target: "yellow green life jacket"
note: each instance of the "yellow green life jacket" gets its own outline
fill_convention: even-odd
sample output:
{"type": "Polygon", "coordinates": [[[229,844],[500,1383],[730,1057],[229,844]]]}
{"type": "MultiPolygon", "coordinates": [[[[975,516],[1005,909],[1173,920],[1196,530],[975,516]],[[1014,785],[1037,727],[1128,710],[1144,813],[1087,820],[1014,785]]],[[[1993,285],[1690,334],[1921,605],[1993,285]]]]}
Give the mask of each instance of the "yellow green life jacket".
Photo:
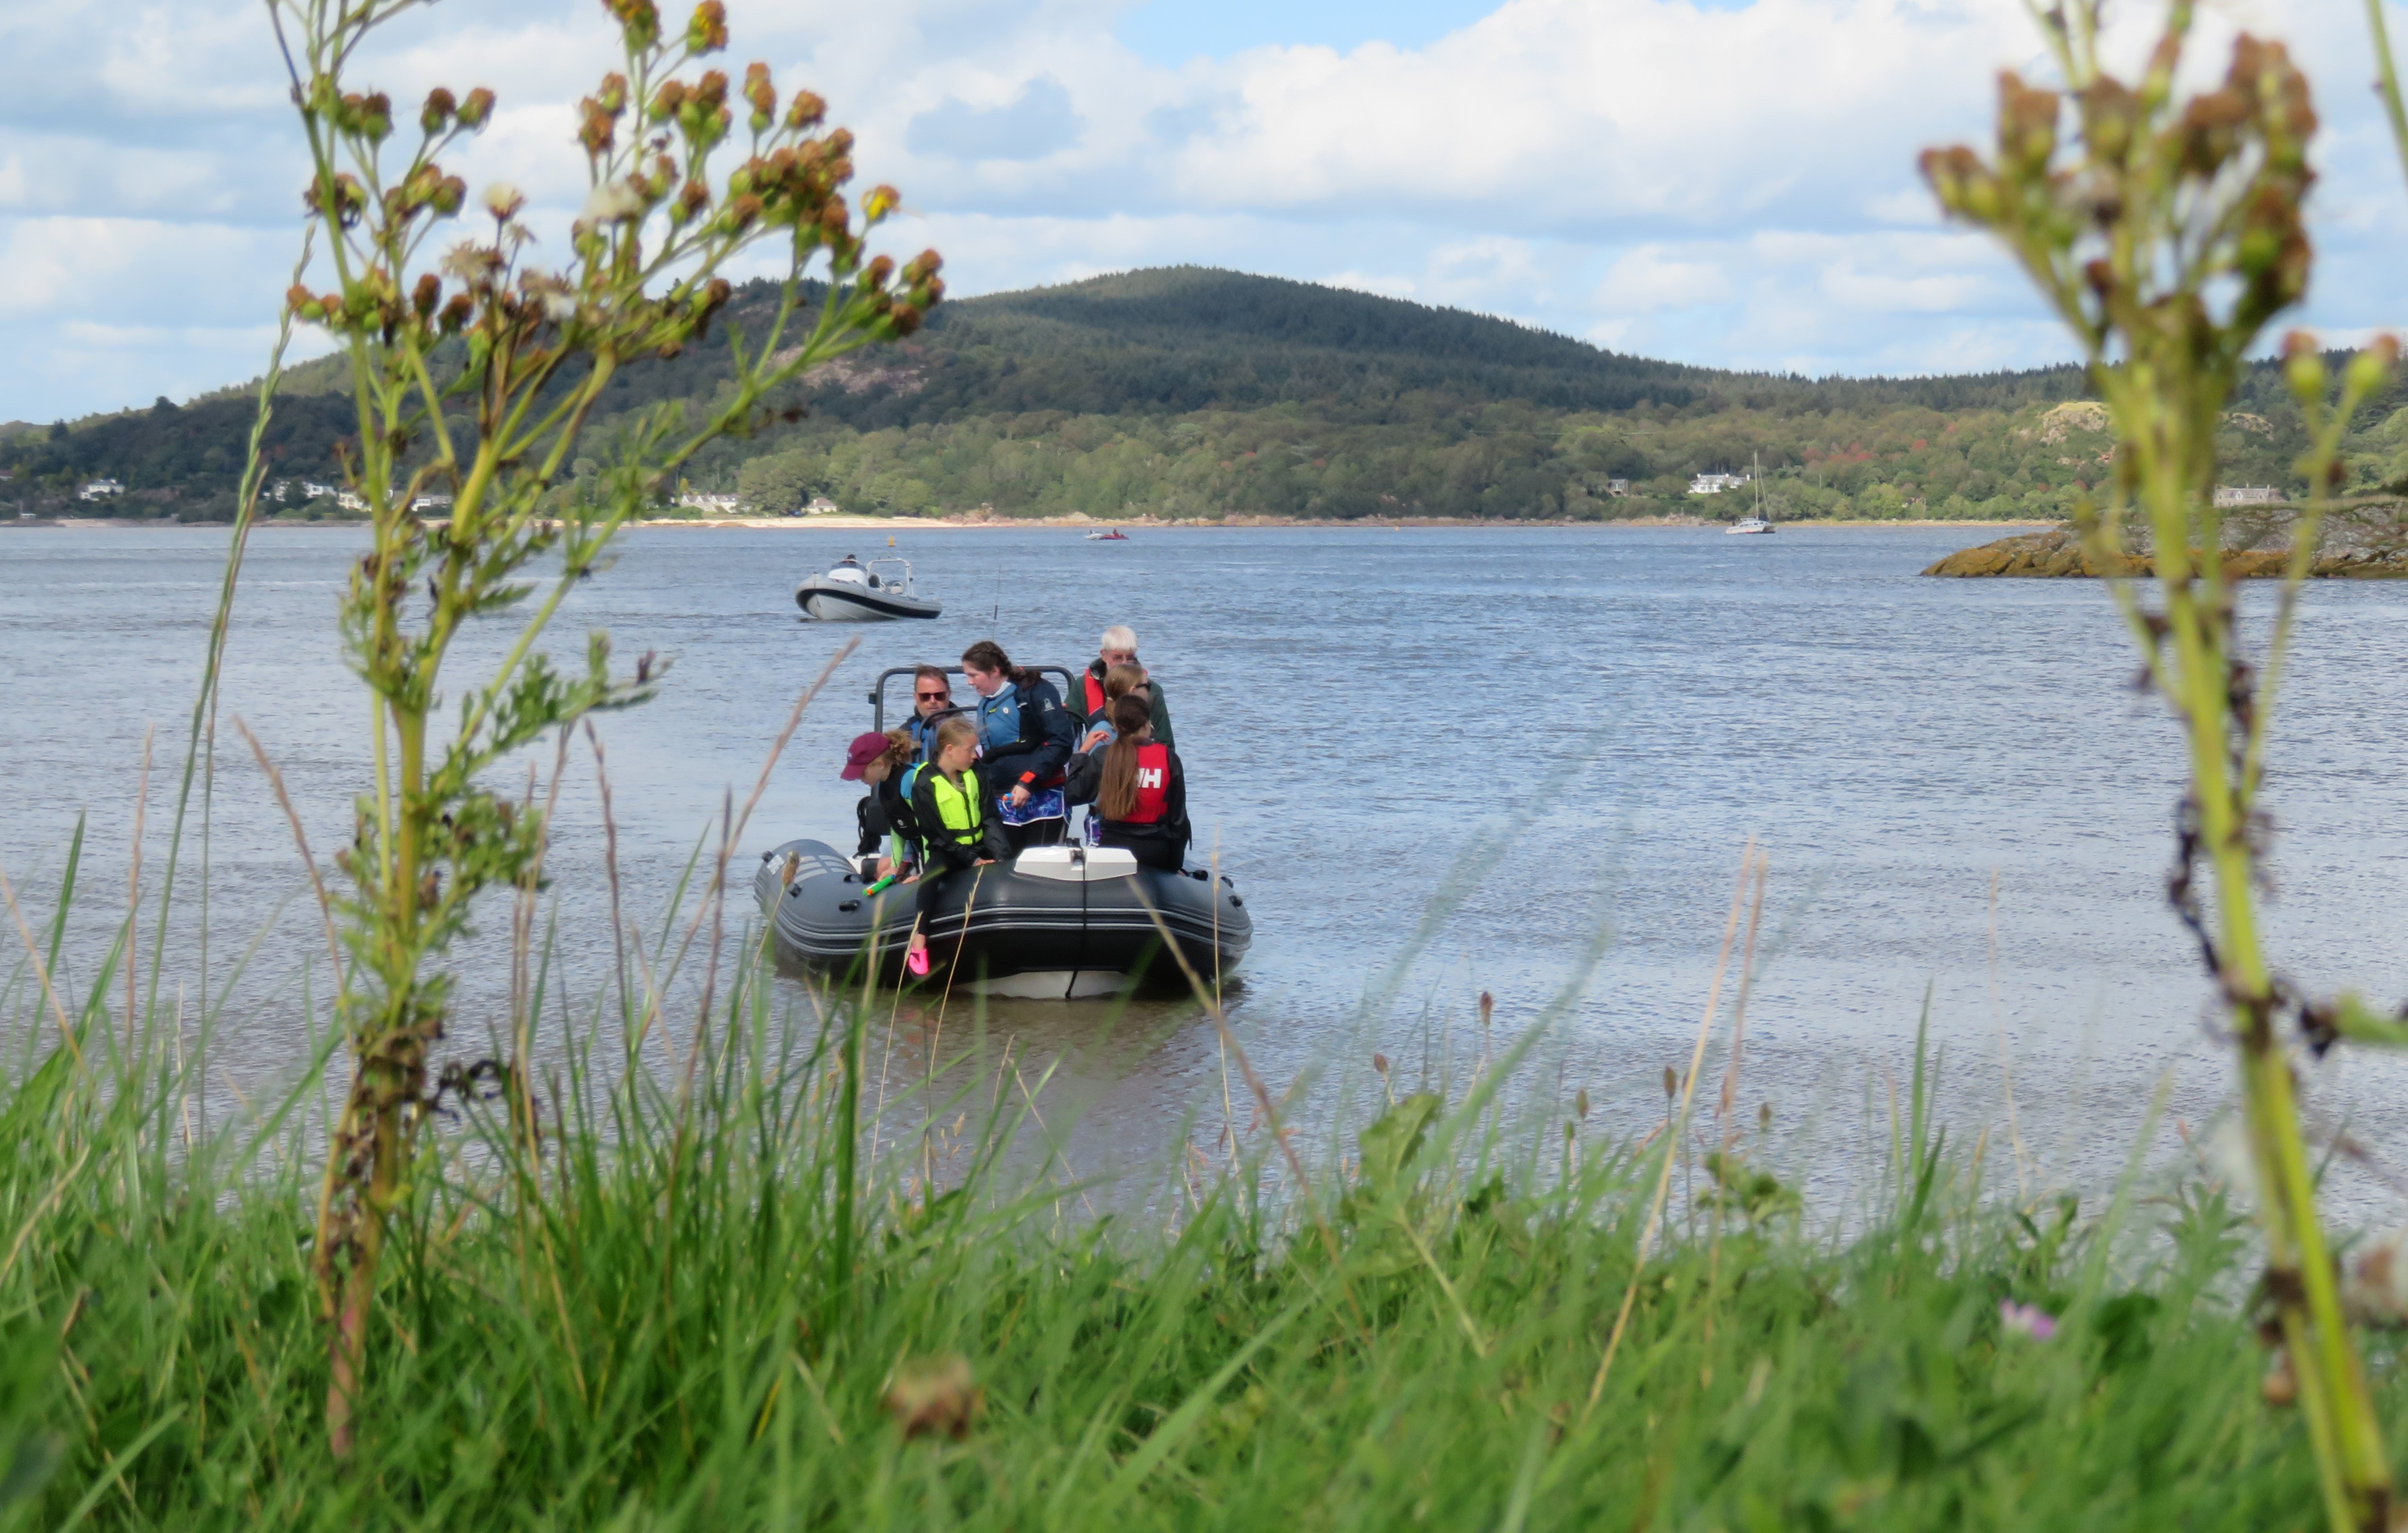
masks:
{"type": "Polygon", "coordinates": [[[949,781],[942,772],[937,772],[929,779],[933,797],[939,816],[942,833],[962,848],[975,846],[982,838],[982,811],[976,780],[968,773],[964,774],[965,789],[949,781]]]}

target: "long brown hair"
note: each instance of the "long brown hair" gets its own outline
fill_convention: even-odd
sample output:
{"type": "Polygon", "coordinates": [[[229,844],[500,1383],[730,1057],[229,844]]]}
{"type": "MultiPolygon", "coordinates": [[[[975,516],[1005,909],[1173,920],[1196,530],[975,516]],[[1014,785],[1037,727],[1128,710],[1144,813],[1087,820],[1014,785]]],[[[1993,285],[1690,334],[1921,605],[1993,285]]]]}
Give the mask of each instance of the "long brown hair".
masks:
{"type": "Polygon", "coordinates": [[[1096,809],[1107,822],[1126,819],[1137,804],[1137,735],[1151,725],[1151,709],[1147,700],[1131,692],[1113,701],[1110,714],[1116,735],[1109,746],[1102,765],[1096,809]]]}
{"type": "Polygon", "coordinates": [[[1034,673],[1026,669],[1014,666],[1004,650],[994,639],[981,639],[966,649],[961,658],[963,666],[1004,674],[1012,686],[1028,686],[1038,679],[1034,673]]]}

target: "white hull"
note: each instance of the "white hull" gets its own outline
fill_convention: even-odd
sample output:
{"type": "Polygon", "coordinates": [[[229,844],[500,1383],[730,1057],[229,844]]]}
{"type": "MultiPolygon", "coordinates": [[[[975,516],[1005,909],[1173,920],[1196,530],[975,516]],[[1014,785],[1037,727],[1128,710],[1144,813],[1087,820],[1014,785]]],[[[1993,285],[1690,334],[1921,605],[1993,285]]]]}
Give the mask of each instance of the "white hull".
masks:
{"type": "Polygon", "coordinates": [[[935,619],[942,609],[937,598],[918,596],[913,588],[909,562],[898,558],[876,559],[866,568],[849,557],[825,574],[814,574],[796,587],[796,602],[812,620],[835,622],[866,622],[902,619],[935,619]],[[892,574],[898,566],[903,575],[898,579],[892,574]]]}
{"type": "Polygon", "coordinates": [[[940,615],[939,602],[884,592],[873,592],[835,582],[807,582],[797,593],[797,602],[812,619],[835,622],[863,622],[917,618],[929,620],[940,615]]]}

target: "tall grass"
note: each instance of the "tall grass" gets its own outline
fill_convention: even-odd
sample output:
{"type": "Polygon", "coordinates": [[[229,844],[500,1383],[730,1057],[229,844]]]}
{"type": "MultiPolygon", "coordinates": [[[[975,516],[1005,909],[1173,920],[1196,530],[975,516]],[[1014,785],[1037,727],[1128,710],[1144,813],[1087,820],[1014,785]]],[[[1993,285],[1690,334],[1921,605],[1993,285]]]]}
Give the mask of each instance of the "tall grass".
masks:
{"type": "MultiPolygon", "coordinates": [[[[589,997],[557,1073],[539,1077],[526,1030],[386,1105],[408,1121],[377,1182],[382,1257],[350,1269],[385,1323],[328,1333],[316,1294],[328,1260],[316,1158],[343,1120],[321,1089],[348,1025],[341,987],[287,1094],[236,1115],[200,1112],[213,1031],[133,985],[144,892],[134,880],[123,933],[75,987],[61,973],[72,870],[45,926],[7,889],[22,951],[0,1000],[26,1052],[0,1087],[0,1517],[16,1527],[1005,1527],[2250,1528],[2296,1523],[2317,1496],[2315,1454],[2263,1364],[2242,1221],[2215,1188],[2123,1189],[2107,1207],[1985,1196],[1983,1153],[1947,1151],[1921,1048],[1870,1217],[1815,1224],[1722,1110],[1696,1218],[1667,1212],[1718,1003],[1710,999],[1677,1116],[1629,1143],[1501,1109],[1516,1049],[1449,1096],[1410,1093],[1359,1130],[1354,1153],[1308,1175],[1268,1086],[1249,1078],[1262,1122],[1226,1172],[1166,1164],[1153,1212],[1067,1219],[1064,1184],[1013,1154],[1037,1109],[970,1045],[971,1086],[938,1101],[934,1060],[920,1087],[925,1152],[864,1158],[867,1044],[893,1022],[877,995],[777,986],[761,946],[721,933],[732,811],[704,909],[627,959],[613,891],[615,981],[589,997]],[[653,1048],[673,952],[702,967],[697,1025],[665,1058],[653,1048]]],[[[211,792],[216,667],[240,558],[238,535],[194,715],[168,867],[194,782],[211,792]]],[[[533,1019],[560,973],[533,956],[538,843],[519,886],[513,1021],[533,1019]]],[[[2397,1404],[2396,1349],[2374,1342],[2372,1390],[2397,1404]]],[[[369,140],[387,107],[334,97],[369,140]]],[[[149,965],[167,963],[165,885],[149,965]]],[[[1207,1005],[1241,1070],[1243,1043],[1207,1005]]]]}
{"type": "MultiPolygon", "coordinates": [[[[969,1085],[911,1107],[957,1132],[932,1164],[909,1153],[854,1162],[861,1064],[889,1015],[877,997],[781,986],[747,942],[699,1030],[669,1056],[627,1046],[651,1002],[641,984],[592,996],[555,1079],[534,1084],[457,1070],[405,1181],[351,1459],[330,1458],[319,1423],[330,1366],[311,1293],[312,1136],[326,1116],[320,1071],[235,1122],[195,1117],[208,1046],[146,1012],[129,1048],[112,1024],[110,953],[0,1098],[0,1477],[14,1526],[780,1527],[2204,1527],[2283,1526],[2315,1502],[2315,1467],[2294,1417],[2265,1411],[2236,1215],[2214,1192],[2001,1209],[1976,1157],[1946,1153],[1917,1069],[1872,1217],[1838,1234],[1767,1196],[1746,1137],[1723,1131],[1710,1218],[1660,1221],[1667,1237],[1635,1264],[1678,1131],[1623,1143],[1499,1108],[1517,1049],[1452,1096],[1402,1097],[1301,1191],[1265,1125],[1224,1176],[1162,1167],[1163,1214],[1080,1218],[1062,1183],[1011,1151],[1031,1109],[994,1068],[948,1071],[969,1085]],[[2053,1338],[2014,1329],[2006,1302],[2055,1317],[2053,1338]],[[1600,1390],[1598,1368],[1626,1295],[1628,1325],[1600,1390]]],[[[42,1021],[28,957],[4,997],[21,1029],[42,1021]]],[[[975,1018],[957,1065],[984,1063],[975,1018]]]]}

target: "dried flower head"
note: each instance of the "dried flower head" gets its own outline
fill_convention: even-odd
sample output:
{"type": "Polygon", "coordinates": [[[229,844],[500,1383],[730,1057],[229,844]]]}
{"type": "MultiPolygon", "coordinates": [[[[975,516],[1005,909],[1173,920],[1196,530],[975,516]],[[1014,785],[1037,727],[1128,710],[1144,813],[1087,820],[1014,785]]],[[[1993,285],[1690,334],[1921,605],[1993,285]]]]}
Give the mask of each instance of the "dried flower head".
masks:
{"type": "Polygon", "coordinates": [[[640,218],[650,207],[650,200],[640,186],[625,181],[608,181],[594,187],[579,215],[580,223],[601,225],[640,218]]]}
{"type": "Polygon", "coordinates": [[[497,181],[490,184],[482,196],[482,206],[497,221],[507,222],[514,219],[525,206],[526,198],[515,186],[508,182],[497,181]]]}
{"type": "Polygon", "coordinates": [[[777,98],[768,64],[756,61],[747,66],[742,93],[744,98],[753,110],[749,125],[754,134],[767,132],[775,121],[777,98]]]}
{"type": "Polygon", "coordinates": [[[906,1440],[930,1436],[942,1436],[957,1441],[965,1439],[983,1410],[983,1389],[974,1386],[968,1360],[957,1354],[937,1358],[919,1359],[901,1365],[884,1397],[884,1405],[906,1440]]]}
{"type": "Polygon", "coordinates": [[[647,49],[658,40],[660,33],[659,13],[653,0],[605,0],[606,7],[620,22],[625,46],[632,51],[647,49]]]}

